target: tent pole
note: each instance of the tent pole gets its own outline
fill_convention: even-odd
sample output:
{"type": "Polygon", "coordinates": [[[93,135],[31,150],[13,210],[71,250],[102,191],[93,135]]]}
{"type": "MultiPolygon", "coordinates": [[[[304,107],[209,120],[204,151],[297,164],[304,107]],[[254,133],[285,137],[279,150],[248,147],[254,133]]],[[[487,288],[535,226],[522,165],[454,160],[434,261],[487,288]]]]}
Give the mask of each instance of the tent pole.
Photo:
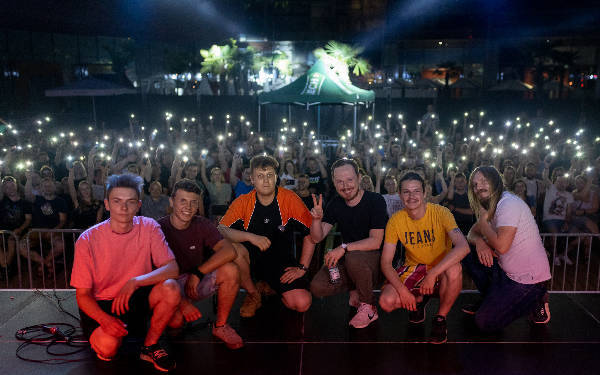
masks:
{"type": "Polygon", "coordinates": [[[261,131],[261,106],[259,102],[258,107],[258,133],[262,132],[261,131]]]}
{"type": "Polygon", "coordinates": [[[374,122],[375,120],[375,103],[373,100],[372,107],[372,116],[374,122]]]}
{"type": "Polygon", "coordinates": [[[321,106],[322,105],[318,104],[317,111],[317,137],[321,136],[320,135],[320,129],[321,111],[321,106]]]}
{"type": "Polygon", "coordinates": [[[357,127],[357,104],[354,105],[353,118],[353,138],[352,136],[353,143],[354,143],[356,139],[357,127]]]}
{"type": "Polygon", "coordinates": [[[95,125],[97,123],[96,112],[95,102],[95,98],[96,97],[92,96],[92,100],[93,114],[93,119],[95,125]]]}

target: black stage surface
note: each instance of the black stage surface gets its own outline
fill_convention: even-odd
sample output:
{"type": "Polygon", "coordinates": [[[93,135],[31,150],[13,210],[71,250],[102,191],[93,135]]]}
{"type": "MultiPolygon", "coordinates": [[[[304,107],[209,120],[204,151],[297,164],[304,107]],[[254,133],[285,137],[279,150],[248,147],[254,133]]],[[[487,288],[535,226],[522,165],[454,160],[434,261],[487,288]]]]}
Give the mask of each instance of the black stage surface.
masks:
{"type": "MultiPolygon", "coordinates": [[[[163,340],[178,363],[174,373],[190,374],[471,374],[600,374],[600,294],[551,294],[550,303],[552,319],[546,327],[531,326],[526,319],[519,319],[501,333],[488,335],[477,332],[471,317],[460,312],[460,306],[477,298],[473,293],[462,293],[448,318],[448,343],[435,346],[426,342],[430,327],[430,317],[437,307],[437,299],[428,305],[428,318],[423,326],[409,325],[406,311],[397,311],[390,314],[380,311],[379,320],[361,331],[347,326],[353,312],[347,305],[347,295],[314,300],[311,309],[303,315],[284,310],[277,298],[266,301],[253,319],[239,319],[239,308],[243,295],[239,297],[229,322],[246,341],[246,347],[232,352],[211,336],[207,322],[214,317],[211,301],[204,301],[198,304],[205,317],[189,326],[178,336],[163,340]]],[[[26,362],[17,358],[14,351],[21,342],[15,338],[15,332],[23,327],[46,323],[69,323],[77,325],[77,321],[59,310],[56,298],[60,298],[63,309],[77,315],[74,291],[47,291],[1,290],[0,295],[0,374],[146,374],[157,373],[149,363],[139,360],[135,343],[126,344],[119,358],[110,363],[101,362],[87,349],[79,354],[65,357],[49,356],[43,346],[29,346],[22,351],[21,355],[37,359],[78,359],[82,361],[60,364],[45,364],[26,362]]],[[[50,348],[54,352],[73,350],[60,344],[50,348]]]]}

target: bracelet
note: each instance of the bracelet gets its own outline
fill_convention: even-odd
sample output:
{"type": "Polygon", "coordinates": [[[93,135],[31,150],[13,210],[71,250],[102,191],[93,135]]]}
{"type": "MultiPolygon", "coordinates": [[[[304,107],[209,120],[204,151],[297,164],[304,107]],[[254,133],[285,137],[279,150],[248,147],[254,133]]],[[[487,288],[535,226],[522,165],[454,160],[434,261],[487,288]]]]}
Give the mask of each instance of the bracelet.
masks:
{"type": "Polygon", "coordinates": [[[205,274],[200,271],[196,268],[189,272],[195,275],[201,280],[202,280],[205,275],[205,274]]]}

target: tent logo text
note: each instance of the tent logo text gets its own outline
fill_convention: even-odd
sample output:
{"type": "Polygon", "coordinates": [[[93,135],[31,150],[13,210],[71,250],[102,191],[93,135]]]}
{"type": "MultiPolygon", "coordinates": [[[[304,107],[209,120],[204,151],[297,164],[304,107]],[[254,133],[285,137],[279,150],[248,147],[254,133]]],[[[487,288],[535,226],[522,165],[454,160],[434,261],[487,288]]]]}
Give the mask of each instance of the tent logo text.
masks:
{"type": "Polygon", "coordinates": [[[323,84],[327,76],[317,72],[315,72],[307,76],[307,81],[305,86],[300,95],[320,95],[320,91],[323,84]]]}

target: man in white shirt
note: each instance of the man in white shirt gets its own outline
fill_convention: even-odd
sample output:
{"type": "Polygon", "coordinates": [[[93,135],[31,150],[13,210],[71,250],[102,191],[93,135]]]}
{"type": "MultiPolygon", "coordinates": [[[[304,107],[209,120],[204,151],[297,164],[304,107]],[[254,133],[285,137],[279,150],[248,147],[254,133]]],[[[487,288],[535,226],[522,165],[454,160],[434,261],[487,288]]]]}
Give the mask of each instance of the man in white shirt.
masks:
{"type": "Polygon", "coordinates": [[[551,318],[547,299],[546,282],[551,278],[549,264],[537,226],[529,208],[520,198],[504,190],[504,186],[499,172],[492,165],[475,169],[469,179],[469,202],[478,219],[468,235],[468,240],[475,248],[463,261],[463,266],[472,278],[483,297],[483,302],[478,306],[465,306],[464,313],[475,314],[475,322],[480,329],[487,331],[496,331],[502,329],[521,316],[530,314],[530,319],[535,323],[547,323],[551,318]]]}

